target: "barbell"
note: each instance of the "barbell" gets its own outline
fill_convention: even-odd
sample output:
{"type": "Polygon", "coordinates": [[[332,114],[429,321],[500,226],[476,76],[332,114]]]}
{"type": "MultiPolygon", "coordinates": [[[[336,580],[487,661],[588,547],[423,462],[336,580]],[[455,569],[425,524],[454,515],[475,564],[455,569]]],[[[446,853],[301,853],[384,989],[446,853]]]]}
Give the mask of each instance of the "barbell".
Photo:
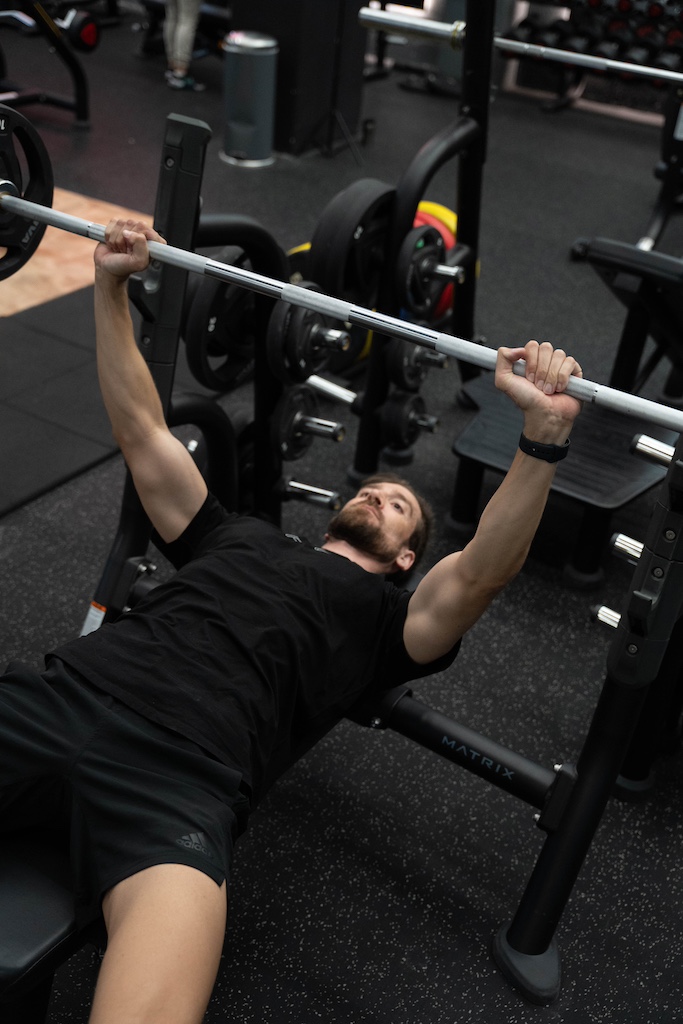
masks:
{"type": "MultiPolygon", "coordinates": [[[[152,259],[190,272],[231,282],[257,293],[301,307],[353,326],[358,326],[380,335],[402,339],[431,350],[489,370],[495,369],[497,354],[493,349],[373,310],[367,309],[318,291],[270,278],[242,267],[224,264],[205,256],[151,240],[148,248],[152,259]]],[[[0,178],[0,224],[7,240],[13,239],[21,251],[21,240],[26,239],[26,250],[30,255],[35,247],[36,225],[51,226],[99,242],[105,241],[105,227],[22,198],[17,187],[12,181],[0,178]],[[28,225],[22,233],[11,218],[28,221],[28,225]]],[[[683,411],[582,378],[571,377],[566,392],[580,401],[595,404],[622,414],[633,416],[678,432],[683,431],[683,411]]],[[[0,278],[7,259],[14,273],[22,262],[10,245],[6,254],[0,260],[0,278]]],[[[518,364],[513,368],[517,374],[524,375],[524,367],[518,364]]],[[[3,231],[0,231],[0,245],[3,245],[3,231]]]]}

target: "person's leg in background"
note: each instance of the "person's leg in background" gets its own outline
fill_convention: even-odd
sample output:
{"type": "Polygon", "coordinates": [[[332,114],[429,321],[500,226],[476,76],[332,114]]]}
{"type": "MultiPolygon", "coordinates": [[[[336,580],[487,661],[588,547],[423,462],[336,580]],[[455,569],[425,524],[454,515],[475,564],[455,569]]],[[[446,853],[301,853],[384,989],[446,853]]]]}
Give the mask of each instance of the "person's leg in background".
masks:
{"type": "Polygon", "coordinates": [[[190,70],[201,0],[168,0],[164,22],[164,42],[168,66],[165,79],[170,87],[183,90],[203,91],[204,85],[195,81],[190,70]]]}

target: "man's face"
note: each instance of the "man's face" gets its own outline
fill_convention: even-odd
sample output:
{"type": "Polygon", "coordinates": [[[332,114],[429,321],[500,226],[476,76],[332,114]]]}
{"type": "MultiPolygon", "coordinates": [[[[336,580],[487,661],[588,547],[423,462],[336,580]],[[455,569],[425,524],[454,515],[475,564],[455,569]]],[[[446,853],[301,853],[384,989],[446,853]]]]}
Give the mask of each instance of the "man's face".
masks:
{"type": "Polygon", "coordinates": [[[415,559],[408,542],[421,516],[417,500],[407,489],[392,482],[380,482],[363,487],[354,498],[347,502],[329,524],[328,531],[330,535],[347,542],[382,562],[397,563],[394,568],[407,570],[415,559]]]}

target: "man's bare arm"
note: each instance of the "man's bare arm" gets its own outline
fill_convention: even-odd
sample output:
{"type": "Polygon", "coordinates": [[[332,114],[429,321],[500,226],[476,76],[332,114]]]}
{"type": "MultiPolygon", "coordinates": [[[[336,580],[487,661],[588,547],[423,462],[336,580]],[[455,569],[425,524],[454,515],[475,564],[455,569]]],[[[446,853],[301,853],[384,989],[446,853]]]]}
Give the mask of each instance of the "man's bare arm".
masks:
{"type": "Polygon", "coordinates": [[[108,224],[105,243],[98,245],[95,252],[95,310],[98,374],[102,396],[115,439],[125,458],[144,508],[160,536],[167,541],[175,540],[190,522],[206,498],[207,489],[203,478],[187,449],[168,429],[160,399],[148,367],[136,344],[128,300],[127,281],[130,274],[144,270],[149,262],[147,239],[163,240],[152,230],[139,222],[118,220],[108,224]]]}
{"type": "MultiPolygon", "coordinates": [[[[416,662],[425,663],[447,652],[481,616],[498,593],[513,579],[523,566],[543,513],[557,466],[525,454],[519,449],[505,478],[483,512],[474,537],[462,551],[446,556],[427,573],[412,596],[404,629],[405,647],[416,662]]],[[[567,439],[581,405],[563,392],[570,375],[581,375],[580,367],[573,358],[545,343],[530,342],[524,349],[499,349],[495,383],[524,411],[524,434],[534,442],[561,446],[567,439]],[[526,360],[526,376],[516,376],[511,367],[520,357],[526,360]]]]}

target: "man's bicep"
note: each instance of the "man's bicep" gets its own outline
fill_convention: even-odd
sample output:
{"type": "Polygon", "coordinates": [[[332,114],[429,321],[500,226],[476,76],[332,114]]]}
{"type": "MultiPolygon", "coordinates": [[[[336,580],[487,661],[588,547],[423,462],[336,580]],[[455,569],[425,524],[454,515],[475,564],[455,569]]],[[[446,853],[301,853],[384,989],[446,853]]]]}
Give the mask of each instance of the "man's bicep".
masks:
{"type": "Polygon", "coordinates": [[[461,560],[461,551],[447,556],[435,565],[420,582],[410,600],[404,630],[404,643],[411,658],[419,664],[424,664],[437,659],[448,653],[462,636],[470,629],[486,610],[498,591],[482,588],[477,581],[468,578],[461,560]]]}
{"type": "Polygon", "coordinates": [[[123,453],[142,504],[154,528],[165,542],[170,543],[179,537],[200,509],[207,495],[207,486],[189,451],[166,427],[154,430],[142,440],[123,453]]]}

